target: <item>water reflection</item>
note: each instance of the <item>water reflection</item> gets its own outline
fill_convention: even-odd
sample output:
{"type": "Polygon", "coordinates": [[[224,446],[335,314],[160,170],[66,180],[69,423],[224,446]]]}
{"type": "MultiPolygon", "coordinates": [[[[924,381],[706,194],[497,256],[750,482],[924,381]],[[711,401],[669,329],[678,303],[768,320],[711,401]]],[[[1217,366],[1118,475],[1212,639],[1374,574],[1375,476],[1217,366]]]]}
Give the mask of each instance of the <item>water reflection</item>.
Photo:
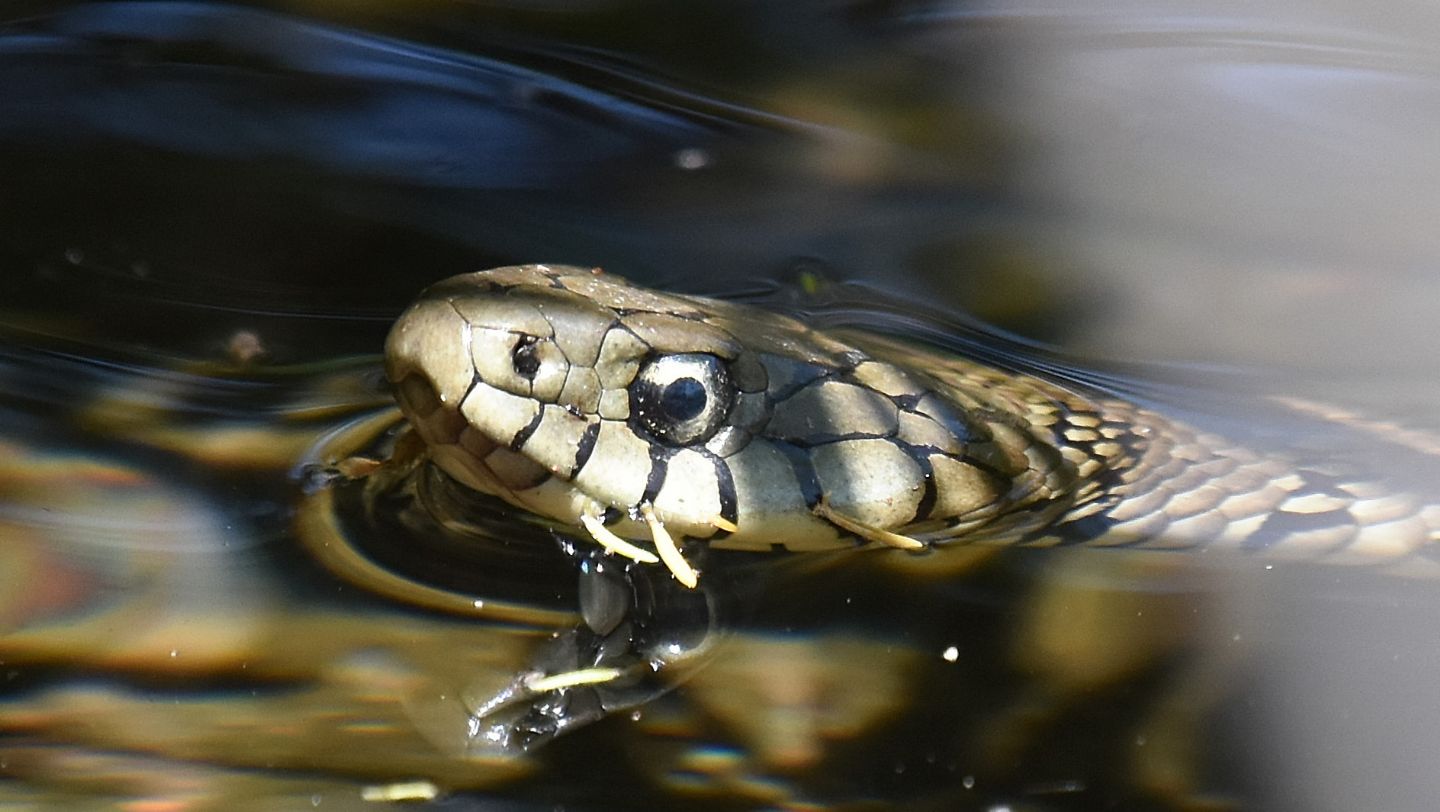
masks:
{"type": "Polygon", "coordinates": [[[3,54],[9,64],[0,98],[0,136],[15,143],[38,139],[55,146],[55,135],[69,135],[81,144],[110,139],[143,148],[232,159],[297,162],[321,171],[428,186],[497,189],[546,188],[630,157],[705,140],[709,130],[685,115],[665,113],[556,77],[504,62],[235,6],[144,2],[76,5],[27,33],[25,25],[5,40],[3,54]],[[252,123],[237,128],[237,116],[252,123]]]}

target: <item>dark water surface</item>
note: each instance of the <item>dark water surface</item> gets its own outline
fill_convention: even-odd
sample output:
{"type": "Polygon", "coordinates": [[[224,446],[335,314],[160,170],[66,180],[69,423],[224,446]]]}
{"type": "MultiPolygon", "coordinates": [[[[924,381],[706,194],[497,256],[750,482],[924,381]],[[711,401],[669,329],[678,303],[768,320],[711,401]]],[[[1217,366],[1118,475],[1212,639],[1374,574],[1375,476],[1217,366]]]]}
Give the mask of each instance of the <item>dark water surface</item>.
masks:
{"type": "Polygon", "coordinates": [[[385,559],[483,604],[491,614],[421,610],[333,575],[300,540],[315,446],[388,403],[377,359],[390,320],[430,281],[520,261],[597,265],[662,289],[750,298],[963,347],[1003,331],[1066,374],[1123,388],[1282,448],[1315,440],[1249,408],[1256,390],[1300,395],[1433,426],[1440,339],[1433,329],[1440,209],[1438,16],[1420,4],[1388,3],[1386,16],[1315,1],[1256,11],[1246,4],[830,3],[48,3],[0,6],[0,808],[368,809],[405,796],[445,809],[1429,809],[1436,794],[1440,584],[1257,560],[1202,567],[1189,555],[955,549],[920,558],[869,555],[780,566],[702,668],[669,694],[522,754],[469,738],[462,701],[502,686],[575,611],[574,569],[544,534],[486,548],[392,545],[385,559]]]}

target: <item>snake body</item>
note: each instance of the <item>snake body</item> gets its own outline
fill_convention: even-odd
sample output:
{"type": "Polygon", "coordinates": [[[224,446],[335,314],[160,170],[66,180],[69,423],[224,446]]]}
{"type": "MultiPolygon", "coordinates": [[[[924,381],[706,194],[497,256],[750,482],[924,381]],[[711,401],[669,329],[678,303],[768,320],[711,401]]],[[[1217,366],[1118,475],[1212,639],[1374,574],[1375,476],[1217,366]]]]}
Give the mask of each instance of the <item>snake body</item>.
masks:
{"type": "Polygon", "coordinates": [[[435,464],[460,483],[566,526],[583,528],[604,545],[650,562],[649,541],[678,578],[693,585],[694,579],[673,538],[721,549],[808,551],[871,542],[914,548],[955,540],[999,540],[1035,544],[1082,542],[1147,547],[1229,546],[1349,562],[1412,556],[1432,544],[1440,509],[1376,486],[1246,449],[1131,403],[876,336],[826,334],[789,317],[737,303],[654,292],[592,269],[528,264],[457,276],[434,285],[397,321],[386,344],[386,368],[401,407],[435,464]]]}

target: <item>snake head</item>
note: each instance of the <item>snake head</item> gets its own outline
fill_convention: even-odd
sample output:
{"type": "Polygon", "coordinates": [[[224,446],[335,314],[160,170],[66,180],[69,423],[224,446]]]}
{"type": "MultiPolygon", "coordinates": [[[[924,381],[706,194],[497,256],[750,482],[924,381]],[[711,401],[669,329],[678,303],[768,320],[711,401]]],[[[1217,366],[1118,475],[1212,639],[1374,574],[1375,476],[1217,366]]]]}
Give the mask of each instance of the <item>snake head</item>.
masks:
{"type": "Polygon", "coordinates": [[[674,533],[741,549],[820,549],[852,544],[858,528],[884,530],[960,513],[997,496],[1005,484],[965,459],[966,446],[984,433],[924,379],[789,318],[725,302],[656,293],[587,269],[532,264],[448,278],[429,289],[397,322],[387,341],[387,371],[402,409],[431,451],[434,462],[459,482],[570,526],[603,514],[605,524],[622,538],[650,538],[657,521],[674,533]]]}

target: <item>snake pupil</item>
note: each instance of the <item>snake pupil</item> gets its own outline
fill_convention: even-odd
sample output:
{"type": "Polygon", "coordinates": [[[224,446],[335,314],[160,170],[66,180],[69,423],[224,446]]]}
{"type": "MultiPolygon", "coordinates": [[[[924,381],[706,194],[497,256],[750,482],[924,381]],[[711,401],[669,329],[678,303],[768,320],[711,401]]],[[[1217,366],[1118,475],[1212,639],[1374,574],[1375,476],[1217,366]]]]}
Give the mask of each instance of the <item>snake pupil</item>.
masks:
{"type": "Polygon", "coordinates": [[[661,395],[661,408],[672,419],[678,421],[689,420],[699,415],[706,406],[707,396],[703,384],[695,378],[686,377],[675,380],[666,386],[661,395]]]}
{"type": "Polygon", "coordinates": [[[537,339],[533,336],[523,336],[517,344],[512,354],[512,362],[515,373],[528,380],[533,380],[541,365],[537,350],[537,339]]]}

